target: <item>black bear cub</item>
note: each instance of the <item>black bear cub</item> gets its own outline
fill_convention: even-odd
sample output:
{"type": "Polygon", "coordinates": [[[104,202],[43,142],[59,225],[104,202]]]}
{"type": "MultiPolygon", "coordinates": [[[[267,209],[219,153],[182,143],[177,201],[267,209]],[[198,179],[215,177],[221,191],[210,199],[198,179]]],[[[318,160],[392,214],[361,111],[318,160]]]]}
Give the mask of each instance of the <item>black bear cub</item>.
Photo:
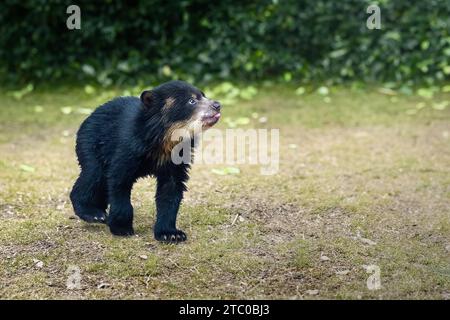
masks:
{"type": "MultiPolygon", "coordinates": [[[[187,238],[184,232],[176,228],[177,213],[186,187],[190,165],[189,161],[178,164],[172,161],[171,152],[176,143],[171,137],[175,129],[186,129],[191,134],[196,127],[205,130],[214,125],[220,118],[220,103],[206,98],[202,91],[185,82],[179,81],[170,81],[150,90],[142,92],[141,97],[118,97],[97,108],[82,124],[77,134],[76,151],[81,171],[70,195],[75,213],[84,221],[106,223],[114,235],[125,236],[133,235],[133,208],[130,201],[132,187],[138,178],[152,175],[157,178],[156,197],[156,222],[154,228],[154,236],[158,241],[174,243],[185,241],[187,238]],[[108,215],[105,209],[110,206],[108,215]]],[[[193,147],[193,135],[189,135],[191,141],[193,147]]]]}

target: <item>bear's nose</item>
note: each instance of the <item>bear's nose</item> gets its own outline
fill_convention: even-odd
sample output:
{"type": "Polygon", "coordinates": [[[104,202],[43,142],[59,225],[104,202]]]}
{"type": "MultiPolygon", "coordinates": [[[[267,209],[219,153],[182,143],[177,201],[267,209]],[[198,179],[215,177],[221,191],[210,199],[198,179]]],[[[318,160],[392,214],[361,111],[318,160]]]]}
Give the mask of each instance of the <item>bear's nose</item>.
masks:
{"type": "Polygon", "coordinates": [[[221,106],[219,102],[215,101],[214,101],[212,105],[212,108],[216,110],[216,111],[220,111],[221,106]]]}

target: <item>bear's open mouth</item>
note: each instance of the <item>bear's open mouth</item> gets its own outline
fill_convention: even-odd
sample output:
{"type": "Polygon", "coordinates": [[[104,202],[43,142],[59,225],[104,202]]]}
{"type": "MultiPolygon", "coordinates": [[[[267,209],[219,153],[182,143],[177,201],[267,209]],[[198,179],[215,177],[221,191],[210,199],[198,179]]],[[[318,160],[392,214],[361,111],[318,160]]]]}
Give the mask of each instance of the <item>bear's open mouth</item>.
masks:
{"type": "Polygon", "coordinates": [[[212,115],[207,115],[202,117],[203,126],[206,127],[210,127],[214,125],[219,121],[221,114],[220,112],[219,112],[212,115]]]}

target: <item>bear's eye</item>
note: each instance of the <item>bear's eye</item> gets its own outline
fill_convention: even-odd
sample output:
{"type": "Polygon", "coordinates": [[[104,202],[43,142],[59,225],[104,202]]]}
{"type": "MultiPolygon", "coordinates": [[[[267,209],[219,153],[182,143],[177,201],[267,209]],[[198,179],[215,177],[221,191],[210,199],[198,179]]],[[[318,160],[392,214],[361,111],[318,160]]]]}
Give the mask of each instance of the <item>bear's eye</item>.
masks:
{"type": "Polygon", "coordinates": [[[189,104],[194,105],[198,102],[194,99],[192,98],[190,98],[188,102],[189,104]]]}

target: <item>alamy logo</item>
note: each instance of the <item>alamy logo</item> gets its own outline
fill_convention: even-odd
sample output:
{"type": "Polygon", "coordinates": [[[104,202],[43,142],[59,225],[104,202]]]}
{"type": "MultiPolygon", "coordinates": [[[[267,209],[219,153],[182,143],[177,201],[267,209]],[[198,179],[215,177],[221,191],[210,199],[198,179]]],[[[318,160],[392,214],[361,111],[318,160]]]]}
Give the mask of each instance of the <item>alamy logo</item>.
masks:
{"type": "Polygon", "coordinates": [[[68,275],[67,282],[66,280],[66,285],[67,289],[72,290],[77,290],[81,289],[81,271],[79,267],[74,265],[70,265],[67,270],[66,272],[68,275]]]}
{"type": "Polygon", "coordinates": [[[367,280],[367,288],[370,290],[377,290],[381,289],[381,280],[380,267],[376,265],[369,265],[364,267],[367,273],[371,273],[367,280]]]}
{"type": "Polygon", "coordinates": [[[66,12],[68,14],[72,14],[67,18],[66,23],[66,25],[69,30],[73,30],[77,29],[77,30],[81,29],[81,11],[79,6],[75,5],[71,5],[67,7],[66,12]]]}
{"type": "Polygon", "coordinates": [[[366,22],[366,24],[367,28],[371,30],[376,29],[381,29],[381,11],[379,6],[374,4],[367,7],[366,13],[371,14],[368,18],[366,22]]]}
{"type": "Polygon", "coordinates": [[[195,148],[195,163],[210,164],[223,164],[232,165],[241,164],[260,165],[260,173],[263,175],[273,175],[277,173],[279,169],[279,129],[226,129],[225,131],[217,129],[209,129],[208,131],[202,132],[201,128],[196,128],[193,133],[183,129],[174,130],[170,140],[175,141],[179,141],[172,150],[171,155],[171,159],[174,164],[189,163],[192,161],[191,152],[192,141],[194,142],[195,148]]]}

